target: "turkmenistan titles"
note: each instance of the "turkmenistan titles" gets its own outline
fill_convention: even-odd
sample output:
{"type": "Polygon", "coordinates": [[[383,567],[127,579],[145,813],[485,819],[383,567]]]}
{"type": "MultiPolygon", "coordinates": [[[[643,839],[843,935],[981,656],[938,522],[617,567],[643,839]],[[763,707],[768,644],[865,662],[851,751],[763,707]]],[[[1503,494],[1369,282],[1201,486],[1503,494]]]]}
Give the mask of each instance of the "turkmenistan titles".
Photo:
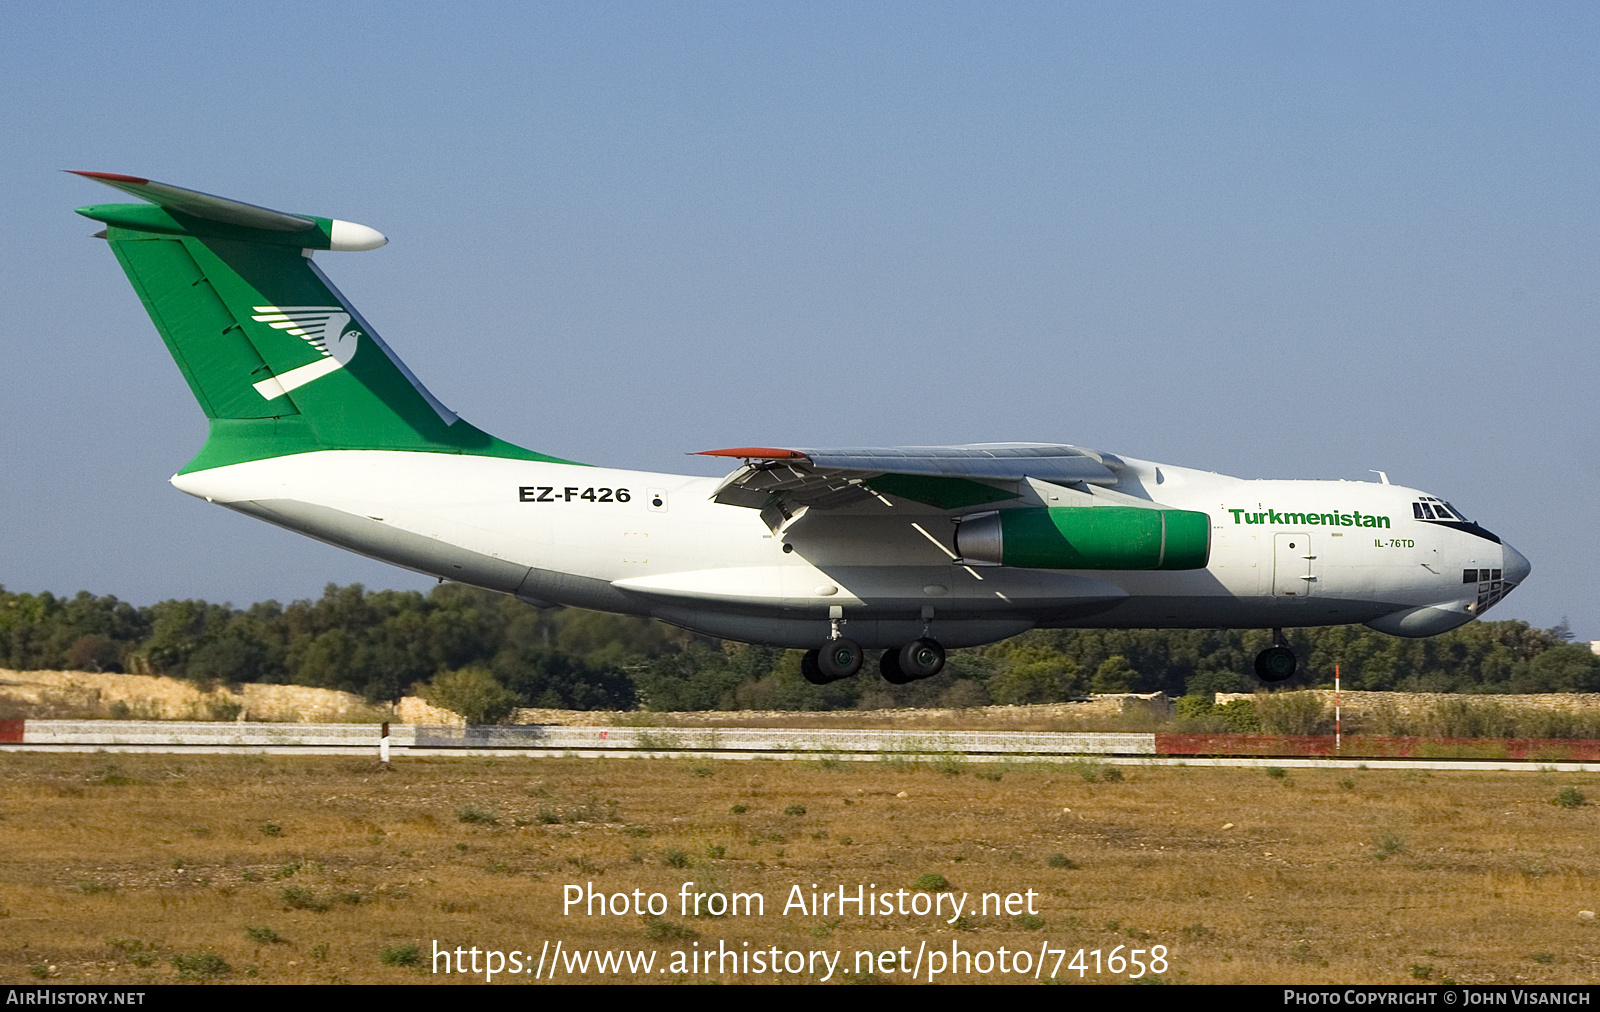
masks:
{"type": "Polygon", "coordinates": [[[1254,512],[1243,509],[1230,508],[1226,511],[1232,514],[1235,524],[1263,524],[1289,526],[1327,526],[1391,528],[1391,517],[1367,514],[1360,511],[1344,512],[1287,512],[1265,509],[1254,512]]]}

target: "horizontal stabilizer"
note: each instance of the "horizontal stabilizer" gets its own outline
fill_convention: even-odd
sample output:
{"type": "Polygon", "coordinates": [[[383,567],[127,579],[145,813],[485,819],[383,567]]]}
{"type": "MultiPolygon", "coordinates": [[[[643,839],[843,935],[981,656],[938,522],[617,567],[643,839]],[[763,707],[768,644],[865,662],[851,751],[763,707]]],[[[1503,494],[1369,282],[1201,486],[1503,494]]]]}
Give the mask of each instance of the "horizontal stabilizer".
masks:
{"type": "Polygon", "coordinates": [[[124,174],[68,170],[72,173],[95,180],[149,202],[169,214],[165,217],[147,208],[142,214],[123,205],[96,206],[79,210],[87,216],[121,227],[164,232],[195,232],[182,219],[186,218],[269,233],[285,234],[280,243],[293,237],[293,242],[309,247],[345,251],[371,250],[387,244],[387,238],[372,228],[351,222],[286,213],[227,198],[124,174]]]}

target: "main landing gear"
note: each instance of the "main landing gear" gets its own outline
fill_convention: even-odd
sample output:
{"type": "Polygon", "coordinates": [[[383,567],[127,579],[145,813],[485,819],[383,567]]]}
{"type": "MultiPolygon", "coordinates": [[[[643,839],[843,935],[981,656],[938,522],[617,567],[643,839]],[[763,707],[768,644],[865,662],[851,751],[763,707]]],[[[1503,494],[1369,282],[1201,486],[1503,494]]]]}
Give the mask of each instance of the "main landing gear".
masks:
{"type": "Polygon", "coordinates": [[[1259,652],[1255,659],[1255,672],[1262,681],[1272,683],[1285,681],[1293,677],[1297,669],[1297,658],[1293,650],[1287,645],[1281,629],[1274,628],[1273,633],[1273,645],[1259,652]]]}
{"type": "MultiPolygon", "coordinates": [[[[932,677],[942,671],[946,659],[944,647],[935,640],[924,637],[901,647],[884,650],[879,663],[880,672],[886,681],[898,685],[932,677]]],[[[808,651],[802,656],[801,671],[807,681],[816,685],[823,685],[856,675],[863,666],[863,650],[855,641],[842,638],[828,641],[821,649],[808,651]]]]}
{"type": "MultiPolygon", "coordinates": [[[[887,682],[898,685],[932,677],[943,669],[946,659],[944,647],[929,635],[932,617],[931,609],[924,613],[923,636],[901,647],[885,649],[879,661],[880,672],[887,682]]],[[[807,681],[816,685],[822,685],[858,674],[863,664],[863,653],[860,645],[840,634],[841,616],[832,614],[833,636],[817,650],[808,651],[802,656],[801,671],[807,681]]]]}
{"type": "Polygon", "coordinates": [[[855,641],[841,637],[827,641],[820,650],[809,650],[802,656],[801,671],[807,681],[816,685],[822,685],[853,676],[859,672],[863,663],[863,650],[855,641]]]}
{"type": "Polygon", "coordinates": [[[945,663],[945,650],[939,643],[931,638],[924,637],[896,649],[889,649],[884,651],[880,660],[880,672],[885,680],[893,684],[905,684],[934,676],[941,671],[945,663]]]}

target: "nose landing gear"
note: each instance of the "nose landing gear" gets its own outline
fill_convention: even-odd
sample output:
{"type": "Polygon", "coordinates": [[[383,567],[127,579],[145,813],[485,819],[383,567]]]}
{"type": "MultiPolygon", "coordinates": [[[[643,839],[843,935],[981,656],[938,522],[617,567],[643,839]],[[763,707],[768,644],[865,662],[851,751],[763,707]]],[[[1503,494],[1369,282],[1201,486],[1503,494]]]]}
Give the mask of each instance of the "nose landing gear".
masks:
{"type": "Polygon", "coordinates": [[[1287,645],[1281,629],[1274,628],[1273,633],[1273,645],[1258,653],[1254,663],[1256,675],[1264,682],[1275,683],[1285,681],[1293,677],[1297,669],[1297,658],[1293,650],[1287,645]]]}

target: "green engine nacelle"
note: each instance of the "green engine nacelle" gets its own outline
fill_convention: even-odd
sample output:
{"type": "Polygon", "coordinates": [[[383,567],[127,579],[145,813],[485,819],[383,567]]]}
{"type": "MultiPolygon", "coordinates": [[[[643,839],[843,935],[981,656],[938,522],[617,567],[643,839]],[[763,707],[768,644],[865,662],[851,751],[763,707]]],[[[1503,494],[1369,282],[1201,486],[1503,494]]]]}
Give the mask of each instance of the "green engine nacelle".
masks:
{"type": "Polygon", "coordinates": [[[1205,513],[1187,510],[1110,506],[1054,508],[1019,508],[976,514],[962,518],[956,532],[956,548],[963,562],[1027,568],[1100,570],[1183,570],[1205,568],[1209,559],[1210,517],[1205,513]]]}

